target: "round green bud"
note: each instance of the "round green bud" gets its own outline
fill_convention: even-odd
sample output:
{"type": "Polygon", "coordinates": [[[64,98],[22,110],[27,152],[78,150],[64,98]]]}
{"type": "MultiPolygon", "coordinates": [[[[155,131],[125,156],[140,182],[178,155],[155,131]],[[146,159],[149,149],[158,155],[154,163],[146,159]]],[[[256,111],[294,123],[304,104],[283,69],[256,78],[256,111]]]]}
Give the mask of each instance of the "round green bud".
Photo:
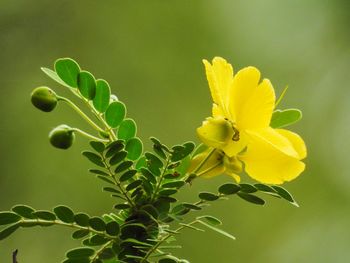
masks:
{"type": "Polygon", "coordinates": [[[66,125],[60,125],[52,130],[49,135],[50,143],[55,147],[61,149],[67,149],[71,147],[74,141],[75,137],[74,130],[73,132],[72,128],[66,125]]]}
{"type": "Polygon", "coordinates": [[[39,109],[45,112],[50,112],[56,107],[58,100],[56,95],[54,91],[47,87],[39,87],[34,89],[31,95],[31,101],[34,106],[39,109]]]}

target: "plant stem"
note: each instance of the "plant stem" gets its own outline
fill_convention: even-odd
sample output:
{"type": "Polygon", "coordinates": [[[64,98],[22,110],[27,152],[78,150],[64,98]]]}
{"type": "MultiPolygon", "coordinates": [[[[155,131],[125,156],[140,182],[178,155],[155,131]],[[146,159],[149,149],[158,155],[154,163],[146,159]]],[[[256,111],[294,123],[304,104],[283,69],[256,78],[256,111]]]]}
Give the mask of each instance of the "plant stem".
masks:
{"type": "Polygon", "coordinates": [[[170,157],[168,157],[166,161],[166,163],[163,170],[157,183],[156,188],[151,198],[151,203],[153,202],[158,192],[162,182],[165,174],[167,170],[168,166],[170,162],[170,157]]]}
{"type": "Polygon", "coordinates": [[[84,136],[90,139],[97,141],[104,142],[104,143],[106,142],[110,142],[107,140],[105,140],[92,135],[77,128],[73,128],[70,130],[72,130],[79,133],[84,136]]]}
{"type": "Polygon", "coordinates": [[[220,160],[219,162],[205,170],[197,174],[197,176],[200,176],[206,173],[211,171],[212,170],[213,170],[221,165],[222,163],[220,160]]]}
{"type": "Polygon", "coordinates": [[[94,256],[91,260],[93,260],[90,262],[96,262],[94,261],[98,258],[105,248],[106,248],[114,241],[112,240],[111,240],[105,244],[96,252],[94,256]]]}
{"type": "Polygon", "coordinates": [[[193,172],[195,174],[201,169],[211,156],[216,150],[216,148],[213,148],[208,154],[202,161],[198,166],[193,172]]]}
{"type": "Polygon", "coordinates": [[[61,101],[65,102],[72,108],[85,120],[96,130],[100,132],[106,132],[101,128],[94,122],[76,105],[70,100],[66,98],[58,96],[58,100],[61,101]]]}
{"type": "MultiPolygon", "coordinates": [[[[173,233],[169,233],[163,237],[160,241],[151,248],[143,258],[140,263],[144,263],[150,257],[153,252],[157,250],[160,245],[173,235],[173,233]]],[[[173,231],[176,232],[180,231],[186,227],[187,226],[181,226],[175,230],[173,231]]],[[[191,222],[186,225],[192,225],[198,222],[195,220],[191,222]]]]}
{"type": "Polygon", "coordinates": [[[103,232],[98,231],[93,229],[89,227],[85,227],[78,225],[74,223],[66,223],[62,221],[58,220],[51,221],[47,220],[39,219],[22,219],[22,220],[18,222],[23,223],[41,223],[45,224],[45,223],[49,224],[53,224],[63,226],[74,228],[81,230],[88,230],[88,231],[105,237],[109,239],[115,239],[115,237],[109,235],[103,232]]]}
{"type": "Polygon", "coordinates": [[[112,178],[118,187],[119,189],[125,197],[127,202],[133,207],[135,207],[136,206],[129,196],[127,192],[121,184],[117,179],[115,176],[114,172],[111,170],[111,166],[107,163],[107,161],[103,155],[101,153],[102,160],[105,165],[105,166],[107,169],[109,174],[112,178]]]}

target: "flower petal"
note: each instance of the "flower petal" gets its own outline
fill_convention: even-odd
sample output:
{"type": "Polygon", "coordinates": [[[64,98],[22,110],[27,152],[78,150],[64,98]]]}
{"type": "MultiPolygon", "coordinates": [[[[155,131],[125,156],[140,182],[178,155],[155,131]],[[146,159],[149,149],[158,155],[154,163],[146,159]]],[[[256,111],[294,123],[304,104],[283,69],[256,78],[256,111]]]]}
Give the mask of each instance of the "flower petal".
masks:
{"type": "Polygon", "coordinates": [[[246,147],[248,142],[247,139],[247,135],[243,133],[240,133],[239,137],[240,137],[238,141],[236,141],[230,140],[226,145],[221,148],[225,153],[227,156],[231,157],[235,156],[242,151],[246,147]]]}
{"type": "Polygon", "coordinates": [[[289,140],[271,128],[269,128],[259,132],[249,132],[250,140],[246,151],[239,156],[239,159],[245,163],[245,169],[249,176],[258,181],[263,183],[274,184],[282,184],[283,182],[292,180],[298,176],[305,168],[305,164],[300,161],[299,155],[289,140]]]}
{"type": "Polygon", "coordinates": [[[233,78],[233,70],[231,65],[224,59],[220,57],[215,57],[212,61],[212,65],[206,60],[202,60],[205,66],[206,74],[210,89],[212,97],[214,103],[218,105],[226,115],[226,117],[229,117],[227,109],[227,103],[229,95],[229,90],[232,84],[233,78]]]}
{"type": "Polygon", "coordinates": [[[239,130],[252,129],[264,128],[268,127],[270,122],[275,103],[275,94],[272,85],[268,79],[265,79],[258,85],[260,77],[260,72],[255,67],[248,67],[241,70],[235,75],[230,93],[229,109],[239,130]]]}
{"type": "Polygon", "coordinates": [[[208,117],[203,123],[201,127],[197,128],[197,133],[199,138],[202,142],[208,146],[216,148],[221,148],[225,146],[232,138],[234,132],[230,123],[223,118],[214,118],[208,117]]]}
{"type": "Polygon", "coordinates": [[[299,155],[299,159],[303,159],[306,158],[307,154],[307,150],[304,142],[302,138],[297,134],[288,130],[282,129],[275,129],[276,133],[277,132],[289,140],[298,154],[299,155]]]}

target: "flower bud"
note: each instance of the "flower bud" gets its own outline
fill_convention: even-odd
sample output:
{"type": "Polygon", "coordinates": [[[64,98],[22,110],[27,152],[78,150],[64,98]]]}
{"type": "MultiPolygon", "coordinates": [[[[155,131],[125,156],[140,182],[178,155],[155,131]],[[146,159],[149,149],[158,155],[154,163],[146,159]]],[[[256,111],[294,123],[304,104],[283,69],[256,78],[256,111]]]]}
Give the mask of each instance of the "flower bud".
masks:
{"type": "Polygon", "coordinates": [[[197,128],[197,134],[199,138],[205,145],[216,148],[222,149],[232,138],[234,134],[234,131],[232,127],[231,123],[223,118],[214,118],[208,117],[203,123],[201,127],[197,128]]]}
{"type": "Polygon", "coordinates": [[[50,112],[56,107],[58,100],[56,95],[54,91],[47,87],[39,87],[34,89],[31,95],[31,101],[34,106],[39,109],[45,112],[50,112]]]}
{"type": "Polygon", "coordinates": [[[75,137],[74,130],[73,132],[72,128],[66,125],[60,125],[51,131],[49,135],[50,143],[55,147],[61,149],[67,149],[71,147],[74,141],[75,137]]]}

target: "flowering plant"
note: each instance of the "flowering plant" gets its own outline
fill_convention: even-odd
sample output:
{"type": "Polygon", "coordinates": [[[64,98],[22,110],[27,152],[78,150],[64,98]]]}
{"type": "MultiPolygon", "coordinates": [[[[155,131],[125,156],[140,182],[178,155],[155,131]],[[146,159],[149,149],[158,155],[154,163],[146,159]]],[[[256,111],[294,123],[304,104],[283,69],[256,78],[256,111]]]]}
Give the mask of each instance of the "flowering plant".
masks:
{"type": "Polygon", "coordinates": [[[134,120],[126,117],[126,106],[113,94],[107,81],[95,78],[90,72],[83,70],[74,60],[67,58],[58,59],[55,63],[54,70],[42,68],[43,72],[61,85],[69,89],[77,99],[82,101],[91,114],[86,114],[73,101],[57,94],[47,86],[34,89],[31,98],[33,105],[44,112],[50,112],[56,108],[58,104],[66,104],[79,114],[94,129],[95,135],[69,125],[60,125],[50,132],[49,137],[52,146],[61,149],[68,149],[73,145],[76,134],[88,137],[91,149],[81,153],[96,167],[88,170],[107,185],[102,189],[115,199],[116,203],[112,211],[100,216],[91,216],[62,205],[55,207],[52,211],[38,210],[26,205],[16,205],[9,211],[0,212],[0,241],[6,238],[20,228],[26,227],[59,225],[73,229],[72,238],[82,241],[80,246],[67,252],[63,262],[79,263],[94,262],[116,263],[120,262],[135,263],[157,262],[161,263],[188,262],[173,255],[178,245],[173,245],[178,234],[186,228],[196,231],[212,230],[229,238],[236,239],[230,234],[217,227],[223,223],[213,215],[199,214],[190,222],[186,221],[186,215],[203,210],[208,204],[235,195],[250,203],[262,205],[266,202],[256,194],[261,193],[286,200],[292,204],[297,205],[290,193],[278,185],[296,178],[304,169],[305,165],[301,160],[306,157],[306,147],[300,136],[283,128],[301,119],[301,111],[294,109],[278,110],[276,108],[284,94],[275,102],[275,94],[271,82],[265,79],[260,82],[260,72],[254,67],[244,68],[234,75],[232,67],[223,58],[215,57],[211,63],[204,61],[207,76],[213,101],[212,116],[207,118],[197,130],[198,136],[202,143],[196,146],[192,141],[168,147],[154,137],[150,138],[153,144],[152,150],[144,151],[142,141],[137,135],[137,127],[134,120]],[[218,192],[199,192],[197,202],[180,202],[174,196],[181,188],[190,186],[196,178],[209,178],[221,174],[226,174],[233,177],[236,182],[230,181],[218,187],[218,192]],[[240,175],[244,171],[258,183],[254,184],[240,183],[240,175]]]}

